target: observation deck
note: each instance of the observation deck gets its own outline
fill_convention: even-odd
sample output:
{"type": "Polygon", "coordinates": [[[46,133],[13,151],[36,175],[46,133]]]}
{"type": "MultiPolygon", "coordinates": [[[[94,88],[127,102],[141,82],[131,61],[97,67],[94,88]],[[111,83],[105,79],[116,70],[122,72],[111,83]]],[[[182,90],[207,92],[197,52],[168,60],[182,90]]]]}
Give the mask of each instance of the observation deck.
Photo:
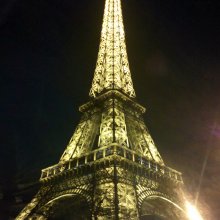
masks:
{"type": "Polygon", "coordinates": [[[121,147],[114,143],[113,145],[97,149],[92,151],[88,154],[81,157],[72,159],[67,162],[58,164],[47,168],[42,170],[40,182],[49,181],[62,175],[75,174],[87,174],[92,173],[96,170],[113,166],[114,165],[130,170],[134,173],[145,177],[150,179],[159,180],[166,180],[182,184],[183,182],[181,173],[173,169],[166,166],[163,166],[157,163],[153,162],[129,149],[121,147]]]}

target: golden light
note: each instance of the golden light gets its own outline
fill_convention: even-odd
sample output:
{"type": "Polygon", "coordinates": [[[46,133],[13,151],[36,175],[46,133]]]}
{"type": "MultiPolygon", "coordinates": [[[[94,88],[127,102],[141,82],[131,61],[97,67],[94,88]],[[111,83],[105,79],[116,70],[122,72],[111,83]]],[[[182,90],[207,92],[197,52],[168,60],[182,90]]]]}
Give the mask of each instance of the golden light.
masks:
{"type": "Polygon", "coordinates": [[[187,201],[186,202],[186,207],[187,215],[189,219],[190,220],[203,220],[203,219],[200,214],[196,207],[187,201]]]}

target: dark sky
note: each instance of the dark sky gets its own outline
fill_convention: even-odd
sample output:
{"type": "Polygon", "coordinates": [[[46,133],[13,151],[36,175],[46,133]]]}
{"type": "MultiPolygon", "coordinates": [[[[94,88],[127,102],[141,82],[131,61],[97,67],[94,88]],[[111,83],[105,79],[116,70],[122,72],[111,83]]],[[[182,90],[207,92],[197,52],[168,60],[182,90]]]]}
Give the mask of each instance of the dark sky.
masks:
{"type": "MultiPolygon", "coordinates": [[[[1,165],[0,192],[13,192],[16,184],[31,181],[35,181],[39,178],[41,169],[57,163],[67,144],[80,118],[77,107],[87,101],[95,66],[98,50],[104,5],[104,0],[36,0],[6,0],[0,2],[0,71],[3,82],[1,89],[1,110],[2,144],[0,149],[1,165]]],[[[183,172],[184,179],[188,190],[194,198],[198,185],[203,162],[207,151],[209,155],[201,188],[200,200],[205,214],[209,215],[211,220],[220,219],[220,107],[219,99],[220,93],[220,65],[219,61],[220,45],[220,2],[211,0],[186,0],[182,1],[170,0],[122,0],[128,53],[134,86],[137,94],[137,100],[147,108],[145,121],[167,165],[183,172]]]]}

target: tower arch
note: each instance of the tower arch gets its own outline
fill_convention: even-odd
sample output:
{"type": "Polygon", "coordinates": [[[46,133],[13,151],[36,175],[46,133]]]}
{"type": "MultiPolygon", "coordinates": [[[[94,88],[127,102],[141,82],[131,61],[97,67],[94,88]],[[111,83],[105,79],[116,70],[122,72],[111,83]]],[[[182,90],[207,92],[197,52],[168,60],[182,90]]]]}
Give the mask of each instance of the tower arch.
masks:
{"type": "Polygon", "coordinates": [[[91,204],[85,196],[81,194],[74,194],[68,193],[70,194],[64,194],[53,199],[48,202],[40,209],[36,212],[41,216],[44,216],[44,219],[51,220],[70,220],[68,219],[75,220],[87,220],[91,219],[92,213],[91,208],[91,204]]]}
{"type": "Polygon", "coordinates": [[[140,207],[140,219],[143,220],[173,220],[180,219],[182,220],[184,217],[184,210],[175,202],[167,196],[163,194],[157,192],[153,193],[151,191],[150,195],[149,195],[144,198],[140,207]]]}

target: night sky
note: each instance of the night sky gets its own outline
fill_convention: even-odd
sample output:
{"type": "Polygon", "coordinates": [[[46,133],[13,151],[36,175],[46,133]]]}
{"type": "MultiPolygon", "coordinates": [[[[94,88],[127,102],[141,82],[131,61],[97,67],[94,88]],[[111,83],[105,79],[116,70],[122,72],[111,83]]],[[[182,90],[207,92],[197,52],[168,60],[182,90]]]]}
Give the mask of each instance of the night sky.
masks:
{"type": "MultiPolygon", "coordinates": [[[[16,192],[18,184],[35,182],[39,179],[41,169],[54,164],[58,162],[80,118],[78,107],[89,99],[88,95],[94,72],[98,50],[104,5],[104,0],[39,0],[35,1],[25,0],[5,0],[0,2],[0,71],[3,82],[1,86],[1,132],[2,138],[0,152],[0,200],[5,201],[16,192]]],[[[128,54],[133,81],[139,103],[146,107],[145,121],[157,146],[166,164],[182,172],[187,189],[193,200],[198,187],[200,174],[205,157],[209,155],[202,183],[199,200],[206,219],[215,220],[220,220],[220,105],[219,101],[220,91],[220,12],[220,2],[211,0],[165,0],[122,0],[128,54]]]]}

